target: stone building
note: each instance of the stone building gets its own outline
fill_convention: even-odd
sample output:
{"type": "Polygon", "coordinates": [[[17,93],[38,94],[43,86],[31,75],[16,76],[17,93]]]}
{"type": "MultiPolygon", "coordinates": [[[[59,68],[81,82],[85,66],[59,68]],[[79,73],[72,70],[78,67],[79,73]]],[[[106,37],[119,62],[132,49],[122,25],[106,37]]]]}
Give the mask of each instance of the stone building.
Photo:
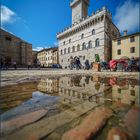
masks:
{"type": "Polygon", "coordinates": [[[2,29],[0,29],[0,57],[1,61],[5,62],[6,64],[11,65],[12,62],[15,61],[16,61],[17,65],[27,65],[28,61],[32,61],[32,44],[29,43],[10,33],[2,29]]]}
{"type": "Polygon", "coordinates": [[[69,64],[70,57],[79,57],[82,64],[84,64],[84,63],[87,58],[91,62],[95,61],[95,57],[98,53],[100,59],[107,61],[111,59],[112,38],[119,37],[120,35],[118,28],[113,24],[112,19],[111,13],[104,7],[91,15],[92,16],[88,16],[88,14],[89,0],[74,0],[72,1],[71,1],[70,5],[72,9],[72,26],[69,27],[65,29],[61,32],[57,33],[57,37],[59,46],[59,63],[63,66],[61,67],[66,68],[69,64]]]}
{"type": "Polygon", "coordinates": [[[44,65],[45,66],[51,66],[53,64],[58,64],[58,49],[59,48],[56,47],[52,48],[44,49],[38,52],[37,54],[37,58],[40,62],[42,67],[44,65]]]}
{"type": "Polygon", "coordinates": [[[140,48],[140,33],[136,33],[127,35],[127,31],[124,31],[124,36],[122,36],[118,38],[113,39],[112,42],[112,59],[128,58],[129,58],[133,57],[138,58],[140,57],[140,52],[139,54],[140,48]]]}

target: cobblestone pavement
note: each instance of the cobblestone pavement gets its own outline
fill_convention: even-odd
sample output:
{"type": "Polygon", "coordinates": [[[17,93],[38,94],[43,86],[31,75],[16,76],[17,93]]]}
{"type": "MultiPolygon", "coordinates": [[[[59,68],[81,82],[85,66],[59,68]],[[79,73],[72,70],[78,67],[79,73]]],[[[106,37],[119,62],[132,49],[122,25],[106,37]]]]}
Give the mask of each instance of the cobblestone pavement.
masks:
{"type": "Polygon", "coordinates": [[[102,77],[105,76],[105,77],[107,76],[112,77],[110,76],[115,76],[128,77],[129,75],[129,78],[139,78],[139,73],[137,72],[111,72],[109,71],[95,72],[92,70],[73,70],[57,69],[34,69],[30,70],[24,69],[20,69],[16,70],[5,70],[1,71],[1,86],[9,85],[21,82],[31,81],[36,80],[45,76],[50,77],[50,76],[54,76],[77,75],[94,75],[92,74],[98,75],[102,77]]]}

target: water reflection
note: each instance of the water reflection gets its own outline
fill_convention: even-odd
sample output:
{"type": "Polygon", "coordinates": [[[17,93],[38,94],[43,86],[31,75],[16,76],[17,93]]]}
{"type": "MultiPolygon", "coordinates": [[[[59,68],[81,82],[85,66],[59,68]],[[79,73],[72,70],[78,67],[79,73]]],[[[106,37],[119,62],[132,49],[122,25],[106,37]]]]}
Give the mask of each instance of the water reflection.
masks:
{"type": "MultiPolygon", "coordinates": [[[[0,95],[0,105],[1,113],[0,117],[2,123],[8,124],[8,122],[13,122],[14,119],[15,123],[17,118],[23,119],[22,117],[28,122],[26,118],[26,114],[34,114],[34,112],[44,110],[48,113],[39,121],[29,125],[25,126],[25,129],[21,129],[17,130],[17,128],[13,126],[7,125],[7,129],[3,129],[3,135],[9,138],[10,137],[9,133],[13,132],[13,137],[16,140],[19,138],[18,133],[23,134],[23,136],[26,140],[26,136],[30,135],[32,131],[37,132],[39,131],[40,134],[45,133],[45,136],[50,134],[51,130],[56,130],[56,128],[60,128],[63,132],[59,133],[59,137],[61,137],[65,129],[63,125],[66,125],[72,121],[83,116],[83,115],[88,113],[96,107],[107,105],[106,108],[109,105],[114,108],[115,112],[119,106],[123,111],[117,114],[120,118],[124,113],[128,112],[128,108],[131,109],[132,105],[139,106],[139,85],[138,80],[125,78],[113,77],[107,78],[95,76],[77,76],[65,77],[67,76],[56,78],[44,78],[37,82],[24,83],[22,84],[4,87],[1,88],[2,93],[0,95]],[[7,130],[11,128],[13,129],[7,132],[7,130]],[[30,131],[28,132],[28,127],[30,131]]],[[[21,126],[24,125],[21,120],[21,126]]],[[[32,120],[33,115],[30,119],[32,120]]]]}
{"type": "Polygon", "coordinates": [[[131,105],[132,104],[139,105],[139,89],[138,80],[134,79],[122,78],[116,77],[106,78],[102,78],[95,75],[93,76],[73,76],[69,77],[51,78],[44,78],[37,82],[25,83],[17,85],[9,86],[1,88],[0,101],[0,109],[3,110],[8,110],[11,108],[15,107],[28,100],[34,96],[34,92],[39,91],[44,94],[47,94],[53,96],[59,96],[60,98],[60,102],[67,103],[79,102],[87,101],[92,102],[96,102],[97,104],[106,102],[107,100],[112,101],[118,101],[122,103],[131,105]]]}
{"type": "Polygon", "coordinates": [[[23,102],[31,98],[32,98],[32,92],[37,91],[37,88],[38,82],[31,82],[29,83],[24,83],[16,85],[9,86],[3,87],[1,87],[0,102],[0,112],[2,112],[6,110],[8,110],[19,105],[23,102]]]}
{"type": "Polygon", "coordinates": [[[38,87],[38,90],[44,92],[42,93],[46,93],[49,94],[47,93],[52,94],[57,94],[58,93],[59,85],[59,79],[58,78],[54,79],[52,79],[54,78],[50,79],[46,78],[48,79],[41,79],[37,87],[38,87]]]}

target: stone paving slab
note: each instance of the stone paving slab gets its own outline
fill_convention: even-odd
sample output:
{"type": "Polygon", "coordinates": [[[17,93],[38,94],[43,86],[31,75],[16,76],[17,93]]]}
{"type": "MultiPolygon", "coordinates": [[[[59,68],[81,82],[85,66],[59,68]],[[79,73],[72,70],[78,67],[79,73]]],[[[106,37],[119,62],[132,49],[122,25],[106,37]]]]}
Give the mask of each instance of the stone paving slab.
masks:
{"type": "Polygon", "coordinates": [[[37,140],[43,137],[44,137],[52,132],[57,128],[65,124],[70,122],[76,118],[77,118],[84,114],[92,109],[97,106],[97,104],[88,102],[85,102],[79,105],[75,106],[74,106],[72,110],[70,109],[64,111],[54,116],[47,118],[45,118],[33,124],[26,126],[22,129],[16,132],[6,136],[0,139],[3,140],[10,140],[8,139],[15,140],[19,140],[20,137],[20,140],[37,140]]]}

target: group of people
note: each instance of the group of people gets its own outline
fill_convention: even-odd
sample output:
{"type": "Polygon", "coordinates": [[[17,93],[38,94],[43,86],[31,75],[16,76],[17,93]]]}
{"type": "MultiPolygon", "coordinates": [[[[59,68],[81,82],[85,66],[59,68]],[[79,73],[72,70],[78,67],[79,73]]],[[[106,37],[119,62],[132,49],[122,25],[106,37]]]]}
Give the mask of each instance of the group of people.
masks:
{"type": "Polygon", "coordinates": [[[69,67],[71,70],[75,68],[75,69],[80,70],[78,69],[83,69],[83,68],[87,70],[89,70],[91,67],[88,59],[86,59],[84,64],[86,65],[84,66],[82,65],[80,61],[79,57],[74,57],[76,58],[70,57],[70,63],[69,67]]]}
{"type": "MultiPolygon", "coordinates": [[[[2,70],[6,69],[4,70],[8,70],[10,68],[14,68],[16,71],[17,67],[17,62],[13,60],[12,62],[8,62],[3,60],[4,59],[0,59],[0,69],[2,70]]],[[[31,61],[29,60],[27,63],[27,67],[28,69],[32,69],[33,65],[31,61]]],[[[40,69],[41,65],[40,61],[38,59],[35,66],[36,67],[40,69]]]]}
{"type": "Polygon", "coordinates": [[[133,57],[131,57],[130,60],[122,60],[124,59],[116,60],[110,60],[109,63],[108,63],[104,61],[100,62],[101,69],[102,68],[106,70],[109,69],[113,71],[119,70],[126,71],[140,71],[140,59],[136,59],[133,57]]]}

